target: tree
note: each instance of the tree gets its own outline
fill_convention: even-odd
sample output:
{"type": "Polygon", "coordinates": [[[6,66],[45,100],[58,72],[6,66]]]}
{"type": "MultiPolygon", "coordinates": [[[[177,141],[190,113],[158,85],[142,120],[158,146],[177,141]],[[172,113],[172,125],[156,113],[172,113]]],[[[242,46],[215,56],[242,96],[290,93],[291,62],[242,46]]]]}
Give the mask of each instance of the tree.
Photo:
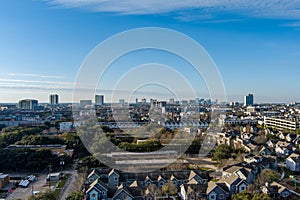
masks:
{"type": "Polygon", "coordinates": [[[15,143],[17,145],[41,145],[58,144],[64,144],[64,141],[63,141],[57,137],[53,136],[34,135],[33,135],[24,135],[21,140],[15,143]]]}
{"type": "Polygon", "coordinates": [[[83,200],[84,198],[84,193],[81,191],[77,191],[70,193],[70,195],[65,199],[68,200],[83,200]]]}
{"type": "Polygon", "coordinates": [[[279,181],[279,180],[281,176],[279,173],[273,170],[269,169],[266,169],[264,170],[260,173],[258,178],[260,178],[264,185],[266,183],[264,182],[268,182],[271,183],[275,181],[279,181]]]}
{"type": "Polygon", "coordinates": [[[150,193],[152,195],[156,197],[162,196],[162,191],[154,184],[150,184],[147,188],[147,189],[150,193]]]}
{"type": "Polygon", "coordinates": [[[230,146],[223,144],[219,146],[218,146],[213,155],[213,160],[218,160],[227,159],[231,157],[232,149],[230,146]]]}
{"type": "Polygon", "coordinates": [[[172,196],[177,194],[177,190],[175,185],[174,185],[172,181],[169,180],[164,186],[163,184],[162,190],[162,194],[164,195],[168,195],[172,196]]]}
{"type": "Polygon", "coordinates": [[[271,200],[271,199],[267,194],[259,193],[255,193],[252,198],[252,200],[271,200]]]}
{"type": "Polygon", "coordinates": [[[254,140],[256,144],[261,145],[261,144],[265,144],[267,141],[267,137],[263,134],[256,136],[254,140]]]}
{"type": "Polygon", "coordinates": [[[5,143],[6,145],[10,145],[15,143],[20,140],[26,135],[33,135],[40,134],[44,129],[43,125],[38,127],[31,128],[25,127],[26,128],[15,127],[11,127],[3,128],[0,135],[0,143],[5,143]]]}
{"type": "Polygon", "coordinates": [[[194,139],[192,143],[187,150],[186,153],[198,154],[200,150],[202,142],[202,140],[198,139],[194,139]]]}
{"type": "MultiPolygon", "coordinates": [[[[256,191],[260,189],[261,187],[261,186],[265,185],[266,182],[271,183],[275,181],[278,182],[281,176],[280,173],[277,172],[273,170],[269,169],[265,169],[261,171],[260,174],[257,175],[255,182],[251,185],[251,189],[252,191],[256,191]]],[[[250,187],[247,189],[249,189],[250,187]]]]}
{"type": "MultiPolygon", "coordinates": [[[[0,171],[5,171],[12,170],[10,171],[29,170],[44,170],[50,163],[55,167],[59,167],[60,165],[60,157],[59,157],[51,152],[51,150],[43,149],[35,151],[36,150],[24,149],[1,149],[0,147],[0,171]]],[[[67,164],[71,163],[71,161],[70,157],[66,156],[64,158],[65,163],[67,164]]]]}
{"type": "Polygon", "coordinates": [[[162,148],[162,146],[160,142],[158,140],[154,139],[152,140],[148,140],[139,144],[134,143],[130,143],[124,142],[120,143],[119,147],[127,151],[136,152],[150,152],[158,150],[162,148]]]}
{"type": "Polygon", "coordinates": [[[96,158],[92,156],[87,156],[83,158],[82,161],[82,166],[84,167],[91,168],[100,167],[101,165],[100,161],[96,158]]]}
{"type": "Polygon", "coordinates": [[[243,192],[236,194],[231,198],[234,200],[270,200],[270,198],[267,194],[259,193],[251,193],[248,191],[243,191],[243,192]]]}
{"type": "Polygon", "coordinates": [[[250,195],[252,194],[246,191],[243,191],[243,192],[236,194],[231,198],[234,200],[250,200],[252,195],[250,195]]]}

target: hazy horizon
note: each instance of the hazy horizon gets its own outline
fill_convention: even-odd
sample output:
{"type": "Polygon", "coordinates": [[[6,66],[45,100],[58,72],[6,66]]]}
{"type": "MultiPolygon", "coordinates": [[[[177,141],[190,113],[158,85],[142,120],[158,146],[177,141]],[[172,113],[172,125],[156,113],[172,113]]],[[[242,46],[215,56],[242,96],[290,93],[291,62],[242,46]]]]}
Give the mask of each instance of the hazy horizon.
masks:
{"type": "MultiPolygon", "coordinates": [[[[299,1],[280,2],[268,1],[242,2],[234,0],[226,1],[163,1],[140,2],[132,1],[109,1],[97,0],[80,2],[71,0],[26,1],[11,0],[2,2],[0,10],[0,56],[0,85],[1,91],[0,102],[16,102],[20,99],[34,98],[47,103],[50,93],[59,93],[61,102],[72,102],[72,90],[80,67],[91,51],[99,44],[115,34],[135,28],[150,27],[160,27],[174,30],[186,35],[200,44],[207,52],[215,63],[223,80],[226,91],[227,101],[243,101],[243,96],[253,92],[256,103],[269,102],[282,102],[286,103],[300,101],[300,86],[297,82],[300,71],[300,15],[296,8],[300,5],[299,1]]],[[[132,68],[148,63],[160,63],[175,69],[186,78],[196,90],[196,95],[200,97],[209,98],[209,94],[203,77],[196,76],[191,67],[185,60],[173,54],[161,51],[142,50],[125,55],[112,63],[97,89],[109,99],[118,81],[132,68]]],[[[148,99],[152,96],[171,96],[162,88],[157,91],[152,89],[155,95],[138,95],[139,98],[144,97],[148,99]]],[[[131,97],[132,93],[121,92],[114,98],[115,102],[123,95],[125,99],[131,97]]],[[[133,90],[131,83],[122,84],[122,90],[133,90]]],[[[158,72],[157,77],[161,79],[173,78],[158,72]]],[[[187,98],[194,95],[188,94],[182,94],[187,98]]],[[[142,89],[140,93],[145,93],[148,89],[142,89]]]]}

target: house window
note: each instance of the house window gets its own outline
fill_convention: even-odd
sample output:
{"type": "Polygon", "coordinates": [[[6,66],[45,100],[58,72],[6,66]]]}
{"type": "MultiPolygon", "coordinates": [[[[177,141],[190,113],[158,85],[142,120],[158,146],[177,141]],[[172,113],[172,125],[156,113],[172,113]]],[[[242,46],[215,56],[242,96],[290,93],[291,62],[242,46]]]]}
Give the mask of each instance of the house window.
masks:
{"type": "Polygon", "coordinates": [[[94,178],[89,178],[89,182],[92,183],[94,180],[94,178]]]}
{"type": "Polygon", "coordinates": [[[288,197],[289,195],[289,193],[287,192],[285,192],[281,195],[284,197],[288,197]]]}

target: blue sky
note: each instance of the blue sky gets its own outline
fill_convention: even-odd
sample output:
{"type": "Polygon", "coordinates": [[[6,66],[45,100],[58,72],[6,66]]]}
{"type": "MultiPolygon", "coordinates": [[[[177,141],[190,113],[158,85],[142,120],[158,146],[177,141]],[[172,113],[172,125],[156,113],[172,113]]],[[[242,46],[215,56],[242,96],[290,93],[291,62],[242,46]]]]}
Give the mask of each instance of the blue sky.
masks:
{"type": "MultiPolygon", "coordinates": [[[[21,0],[3,0],[0,7],[0,102],[16,102],[22,98],[36,98],[42,102],[46,102],[50,93],[59,93],[62,102],[68,102],[72,101],[72,89],[78,69],[89,53],[101,42],[115,34],[134,28],[147,27],[159,27],[173,29],[187,35],[195,40],[204,47],[216,64],[221,74],[229,101],[242,101],[243,95],[253,92],[257,102],[283,102],[300,101],[300,84],[298,83],[300,70],[300,2],[292,0],[280,1],[255,1],[221,0],[203,1],[188,0],[184,1],[170,0],[163,1],[157,0],[138,1],[134,0],[116,0],[112,1],[96,0],[21,0]]],[[[199,97],[209,97],[204,81],[200,78],[194,77],[194,73],[186,62],[164,52],[154,51],[141,51],[121,59],[114,63],[98,89],[109,98],[115,83],[126,71],[119,69],[125,65],[127,70],[143,63],[163,63],[175,68],[181,68],[196,89],[199,97]]],[[[137,97],[154,97],[159,98],[173,96],[170,94],[159,96],[165,89],[160,90],[155,86],[142,89],[137,97]]],[[[129,98],[128,93],[124,92],[124,99],[129,98]]],[[[115,100],[123,96],[119,95],[115,100]]]]}

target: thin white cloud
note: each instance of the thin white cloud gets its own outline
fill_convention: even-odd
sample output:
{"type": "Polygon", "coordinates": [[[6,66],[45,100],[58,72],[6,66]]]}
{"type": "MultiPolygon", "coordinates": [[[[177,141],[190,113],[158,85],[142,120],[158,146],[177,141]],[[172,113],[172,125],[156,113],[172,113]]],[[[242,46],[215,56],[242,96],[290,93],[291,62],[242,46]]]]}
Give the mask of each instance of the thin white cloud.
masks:
{"type": "Polygon", "coordinates": [[[1,79],[0,77],[0,84],[3,83],[7,82],[22,83],[37,83],[52,84],[65,85],[69,85],[73,86],[74,83],[72,82],[65,82],[49,81],[44,81],[32,80],[28,80],[12,79],[1,79]]]}
{"type": "Polygon", "coordinates": [[[30,77],[45,78],[60,79],[65,78],[62,76],[56,76],[48,75],[36,74],[32,74],[16,73],[7,73],[8,76],[12,76],[23,77],[30,77]]]}
{"type": "Polygon", "coordinates": [[[0,88],[22,89],[44,89],[46,90],[53,89],[72,90],[73,88],[73,83],[71,82],[62,82],[48,81],[28,80],[8,79],[0,79],[0,88]]]}
{"type": "Polygon", "coordinates": [[[283,26],[292,27],[300,27],[300,21],[296,21],[298,22],[294,22],[283,24],[283,26]]]}
{"type": "Polygon", "coordinates": [[[69,8],[81,8],[97,12],[110,12],[120,14],[152,14],[169,13],[187,10],[190,12],[194,12],[196,20],[200,18],[196,16],[205,16],[209,14],[215,16],[226,13],[250,17],[268,18],[289,19],[300,19],[300,0],[46,0],[53,5],[66,7],[69,8]]]}
{"type": "Polygon", "coordinates": [[[79,90],[84,90],[88,91],[93,90],[93,85],[87,84],[86,83],[76,84],[76,86],[74,82],[50,81],[38,80],[32,80],[12,79],[6,79],[0,78],[0,88],[22,89],[32,89],[51,90],[67,90],[71,91],[75,88],[79,90]]]}

